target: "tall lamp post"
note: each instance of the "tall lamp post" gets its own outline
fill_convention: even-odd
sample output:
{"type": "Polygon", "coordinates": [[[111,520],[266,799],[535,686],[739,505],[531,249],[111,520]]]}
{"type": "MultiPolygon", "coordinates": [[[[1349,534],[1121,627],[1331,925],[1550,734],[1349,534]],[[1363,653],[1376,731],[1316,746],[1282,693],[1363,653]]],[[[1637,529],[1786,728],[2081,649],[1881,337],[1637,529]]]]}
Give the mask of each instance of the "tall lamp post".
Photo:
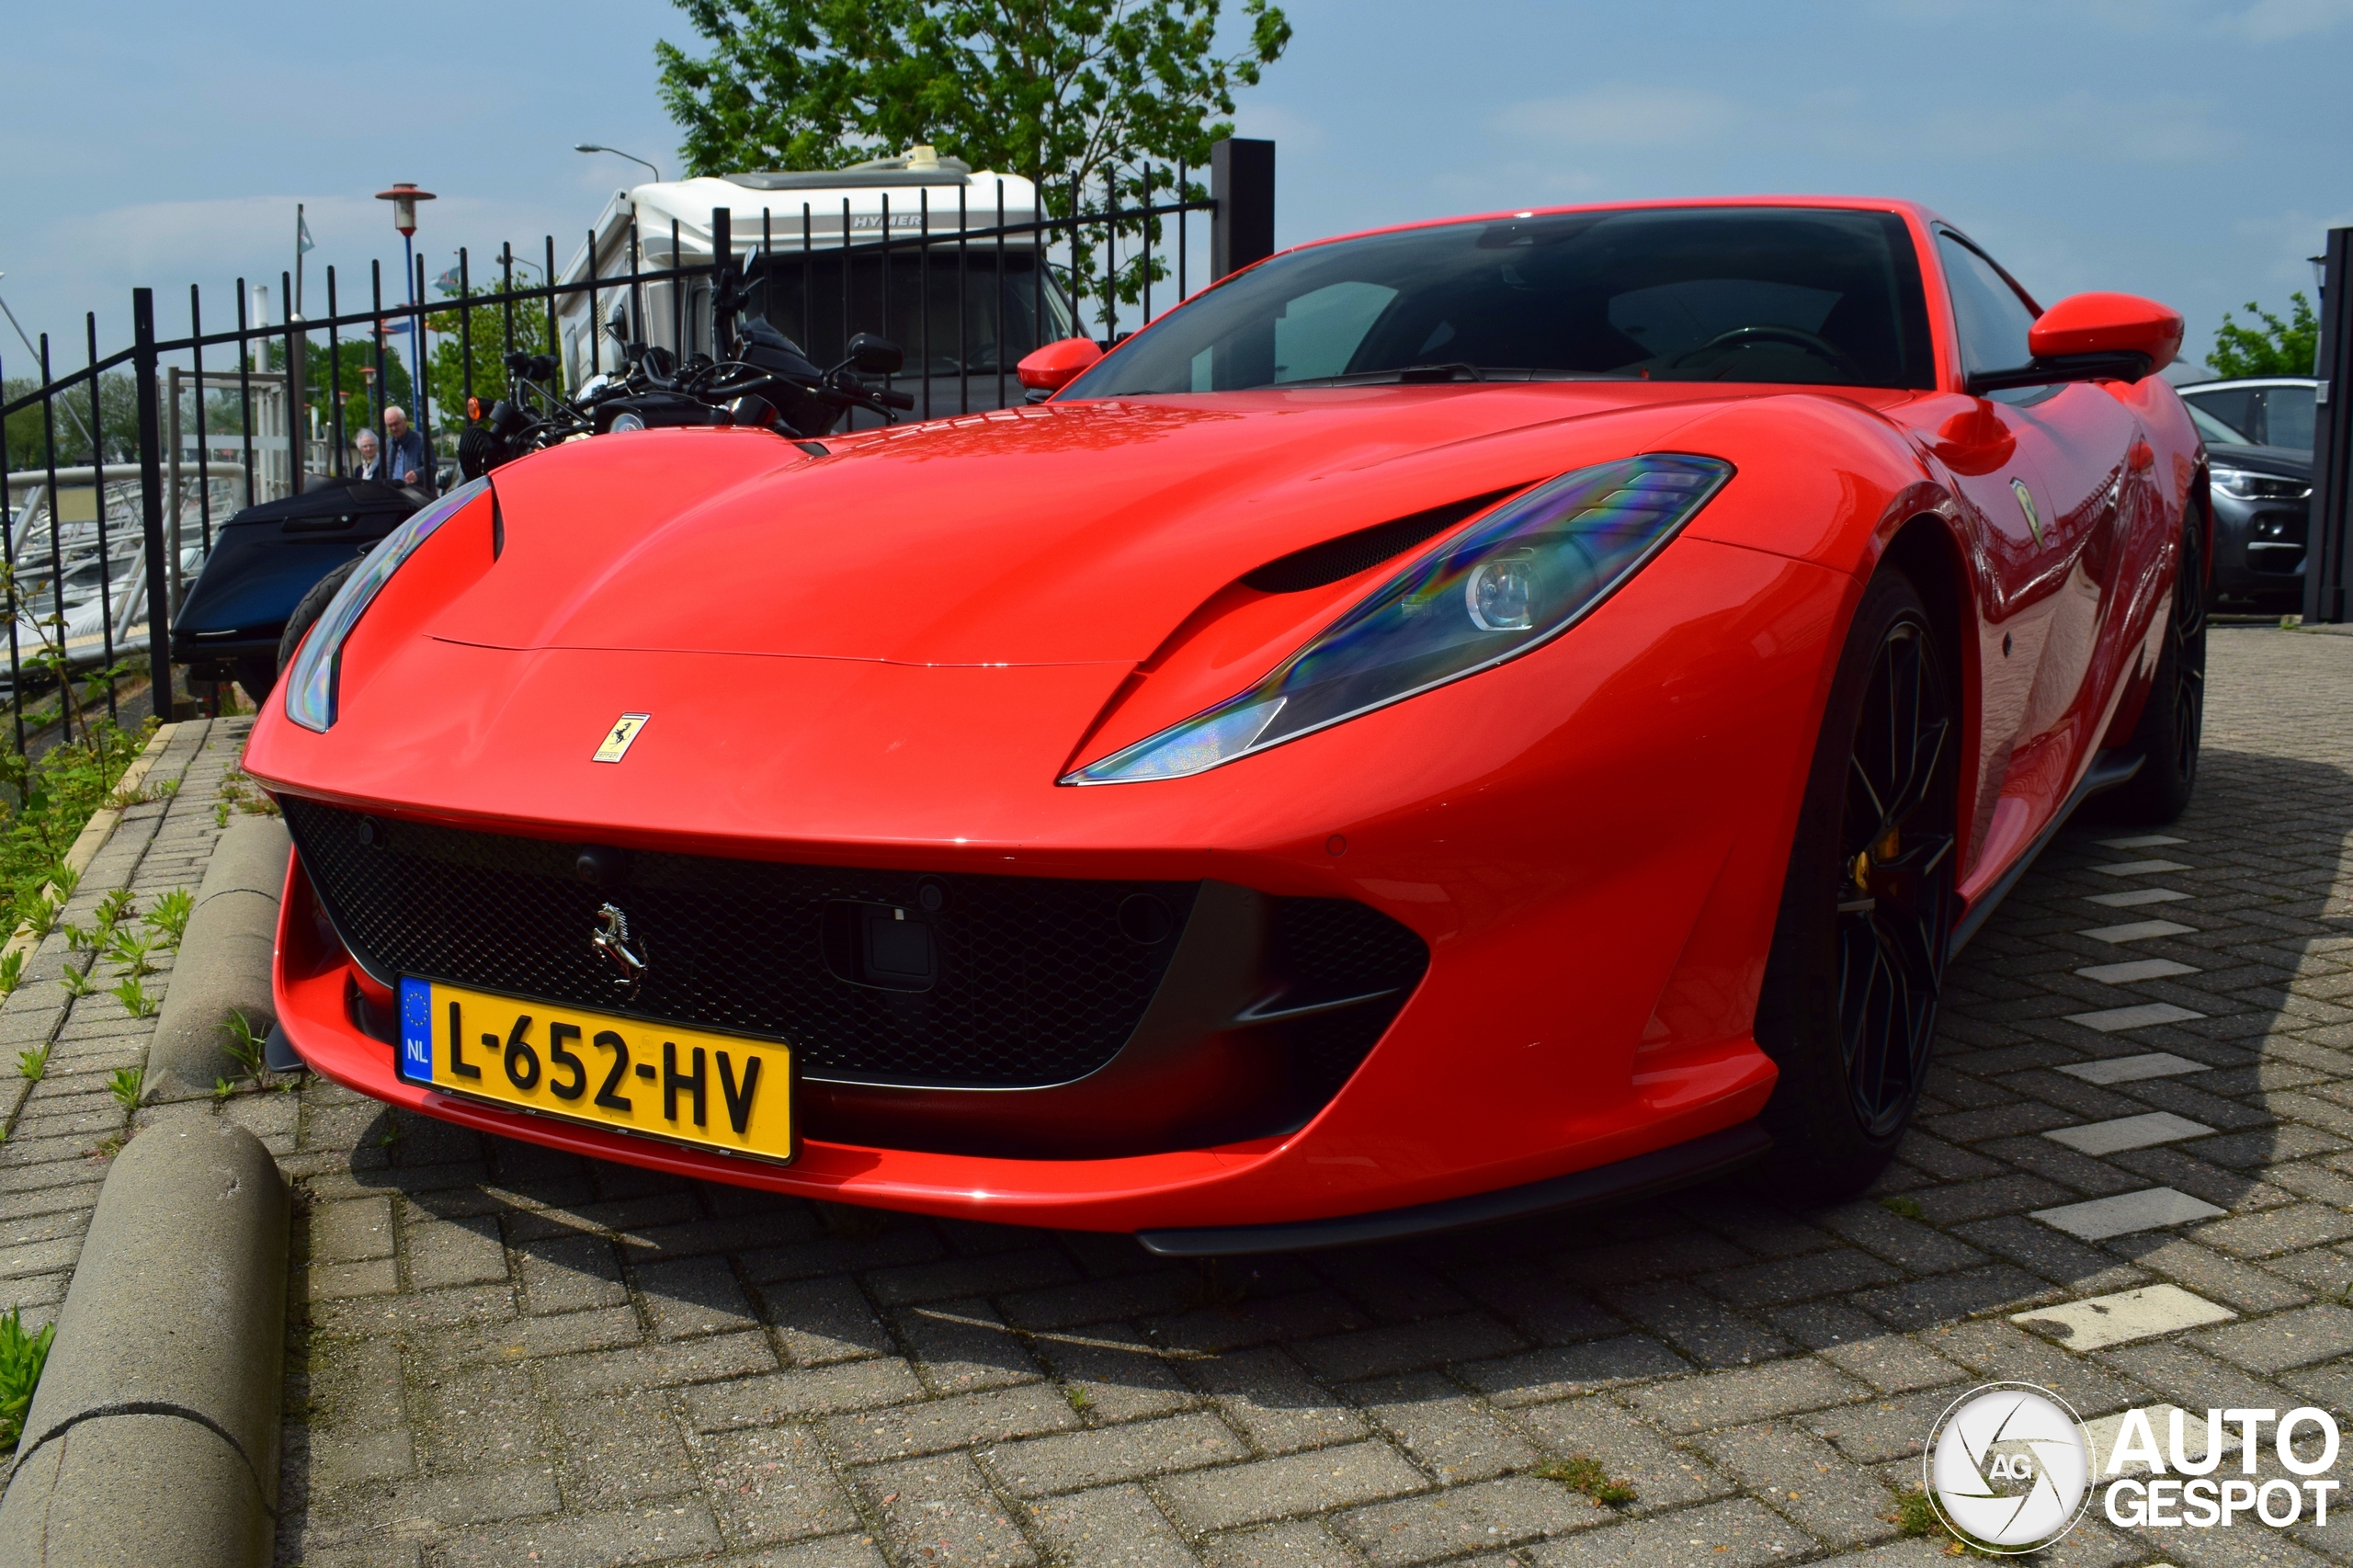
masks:
{"type": "MultiPolygon", "coordinates": [[[[376,193],[376,199],[392,202],[395,225],[404,237],[404,275],[411,309],[408,326],[411,346],[413,398],[419,405],[415,411],[415,423],[420,430],[430,430],[421,364],[422,324],[415,310],[418,304],[412,240],[416,228],[416,202],[437,199],[434,193],[419,189],[413,182],[395,182],[392,188],[376,193]]],[[[381,423],[381,404],[376,415],[381,423]]]]}
{"type": "Polygon", "coordinates": [[[657,165],[651,162],[607,146],[590,143],[575,144],[575,151],[584,153],[604,153],[619,156],[645,167],[653,174],[654,181],[658,183],[663,179],[657,165]]]}

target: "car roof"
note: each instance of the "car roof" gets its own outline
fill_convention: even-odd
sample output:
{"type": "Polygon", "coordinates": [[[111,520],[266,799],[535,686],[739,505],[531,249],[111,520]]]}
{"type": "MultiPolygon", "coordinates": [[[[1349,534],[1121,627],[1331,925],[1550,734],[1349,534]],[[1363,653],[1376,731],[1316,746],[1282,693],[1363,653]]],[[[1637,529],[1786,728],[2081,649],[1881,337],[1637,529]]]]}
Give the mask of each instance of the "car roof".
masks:
{"type": "Polygon", "coordinates": [[[2252,377],[2218,379],[2177,385],[2176,389],[2177,394],[2186,395],[2192,392],[2231,388],[2285,386],[2317,388],[2319,379],[2309,377],[2252,377]]]}
{"type": "Polygon", "coordinates": [[[1767,195],[1698,197],[1567,204],[1465,213],[1381,226],[1323,237],[1284,248],[1283,254],[1371,236],[1461,223],[1494,222],[1570,213],[1725,208],[1730,209],[1768,207],[1893,212],[1909,217],[1923,227],[1951,224],[1926,205],[1900,199],[1843,195],[1770,194],[1767,195]]]}

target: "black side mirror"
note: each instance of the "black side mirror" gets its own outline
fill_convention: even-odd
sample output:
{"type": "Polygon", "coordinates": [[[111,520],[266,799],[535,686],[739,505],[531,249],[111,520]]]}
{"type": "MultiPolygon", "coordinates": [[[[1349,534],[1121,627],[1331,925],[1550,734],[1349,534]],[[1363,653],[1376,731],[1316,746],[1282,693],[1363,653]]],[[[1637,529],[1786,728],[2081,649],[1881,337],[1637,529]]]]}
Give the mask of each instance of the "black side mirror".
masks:
{"type": "Polygon", "coordinates": [[[503,364],[510,374],[528,377],[534,357],[524,351],[513,351],[504,356],[503,364]]]}
{"type": "Polygon", "coordinates": [[[629,325],[628,309],[625,303],[616,306],[606,326],[607,334],[617,343],[626,345],[629,340],[628,331],[629,325]]]}
{"type": "Polygon", "coordinates": [[[853,369],[861,374],[888,376],[897,374],[904,365],[904,352],[895,342],[873,334],[860,333],[854,335],[847,344],[847,358],[853,369]]]}
{"type": "Polygon", "coordinates": [[[747,393],[733,400],[728,410],[735,426],[743,427],[772,428],[776,421],[778,412],[767,399],[756,393],[747,393]]]}

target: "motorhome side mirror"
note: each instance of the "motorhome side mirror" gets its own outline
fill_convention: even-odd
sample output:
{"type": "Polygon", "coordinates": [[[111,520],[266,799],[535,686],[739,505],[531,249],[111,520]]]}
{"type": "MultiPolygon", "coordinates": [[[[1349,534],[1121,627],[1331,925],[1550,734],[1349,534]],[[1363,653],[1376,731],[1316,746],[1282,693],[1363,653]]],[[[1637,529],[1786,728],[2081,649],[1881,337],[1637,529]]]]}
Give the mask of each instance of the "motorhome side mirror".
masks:
{"type": "Polygon", "coordinates": [[[1102,358],[1103,351],[1093,339],[1072,337],[1047,344],[1022,358],[1017,365],[1017,375],[1023,387],[1048,392],[1059,391],[1102,358]]]}
{"type": "Polygon", "coordinates": [[[2166,305],[2144,298],[2109,291],[2073,295],[2052,307],[2032,324],[2029,335],[2029,364],[2011,369],[1972,373],[1967,387],[1973,395],[2010,388],[2102,380],[2137,381],[2167,367],[2177,356],[2184,335],[2183,316],[2166,305]]]}
{"type": "Polygon", "coordinates": [[[623,304],[616,307],[606,326],[607,333],[617,343],[626,345],[628,341],[629,318],[627,307],[623,304]]]}
{"type": "Polygon", "coordinates": [[[873,334],[860,333],[854,335],[847,344],[847,357],[853,369],[860,374],[891,376],[898,373],[904,365],[904,351],[892,341],[873,334]]]}

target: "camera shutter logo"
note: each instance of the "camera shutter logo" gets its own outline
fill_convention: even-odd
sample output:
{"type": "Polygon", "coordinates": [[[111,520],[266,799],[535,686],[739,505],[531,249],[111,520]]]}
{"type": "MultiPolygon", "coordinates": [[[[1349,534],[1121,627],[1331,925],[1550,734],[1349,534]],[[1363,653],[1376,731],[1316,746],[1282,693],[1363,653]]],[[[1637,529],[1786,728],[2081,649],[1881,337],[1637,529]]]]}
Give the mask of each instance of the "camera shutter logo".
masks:
{"type": "Polygon", "coordinates": [[[1995,1383],[1974,1389],[1949,1406],[1935,1426],[1924,1459],[1926,1489],[1939,1517],[1957,1533],[1994,1551],[2014,1553],[2036,1551],[2063,1536],[2080,1519],[2089,1501],[2089,1458],[2081,1425],[2070,1408],[2046,1389],[2021,1383],[1995,1383]]]}

